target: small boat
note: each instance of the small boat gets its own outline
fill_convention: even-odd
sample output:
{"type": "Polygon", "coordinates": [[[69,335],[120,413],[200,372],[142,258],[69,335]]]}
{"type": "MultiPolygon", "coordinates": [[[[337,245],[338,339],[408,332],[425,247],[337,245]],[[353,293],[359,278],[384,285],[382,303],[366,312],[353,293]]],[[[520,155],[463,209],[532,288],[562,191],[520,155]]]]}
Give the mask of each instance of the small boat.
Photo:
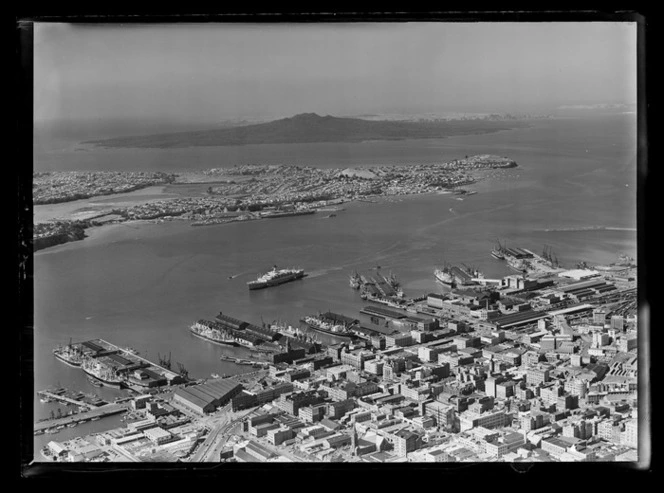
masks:
{"type": "Polygon", "coordinates": [[[67,425],[67,427],[72,428],[77,426],[77,423],[75,422],[73,423],[71,423],[67,425]]]}
{"type": "Polygon", "coordinates": [[[90,420],[92,421],[96,421],[101,419],[101,418],[97,416],[98,417],[94,417],[90,420]]]}
{"type": "Polygon", "coordinates": [[[56,430],[59,430],[64,429],[65,426],[64,425],[60,425],[56,427],[56,430]]]}
{"type": "Polygon", "coordinates": [[[90,377],[88,377],[88,382],[95,387],[97,387],[98,388],[103,386],[103,384],[98,380],[94,378],[90,377]]]}

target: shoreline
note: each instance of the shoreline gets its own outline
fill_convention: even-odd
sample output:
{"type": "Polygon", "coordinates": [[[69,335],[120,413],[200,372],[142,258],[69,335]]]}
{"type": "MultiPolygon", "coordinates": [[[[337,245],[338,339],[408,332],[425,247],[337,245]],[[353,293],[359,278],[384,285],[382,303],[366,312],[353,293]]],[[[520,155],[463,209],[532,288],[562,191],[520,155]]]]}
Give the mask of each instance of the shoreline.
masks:
{"type": "MultiPolygon", "coordinates": [[[[243,219],[221,218],[205,223],[195,218],[184,218],[178,216],[168,218],[142,219],[133,219],[105,224],[95,225],[85,228],[83,238],[68,240],[35,250],[34,254],[44,251],[52,252],[68,244],[88,240],[100,240],[122,226],[135,227],[146,224],[154,224],[177,221],[187,222],[191,227],[216,226],[233,223],[261,220],[269,218],[257,216],[243,219]]],[[[96,197],[60,204],[50,204],[35,206],[52,209],[67,204],[71,214],[76,214],[76,207],[83,206],[108,205],[109,209],[105,211],[98,211],[94,217],[101,217],[112,214],[113,207],[123,204],[146,204],[153,201],[166,200],[173,198],[167,191],[168,185],[159,185],[114,196],[119,200],[105,199],[105,203],[99,204],[99,199],[104,200],[105,196],[96,197]],[[146,201],[135,201],[121,200],[138,196],[152,197],[146,201]]],[[[475,169],[470,171],[472,182],[456,187],[451,187],[439,190],[416,191],[412,193],[383,193],[375,195],[369,195],[342,201],[347,204],[358,203],[388,203],[423,196],[451,196],[458,194],[458,190],[464,190],[481,182],[490,181],[492,177],[487,177],[486,172],[515,169],[513,167],[499,168],[475,169]]],[[[74,221],[78,219],[70,217],[66,219],[58,219],[65,221],[74,221]]],[[[181,185],[193,185],[193,183],[182,182],[181,185]]],[[[311,209],[317,212],[319,208],[315,207],[311,209]]],[[[323,210],[329,206],[322,206],[323,210]]],[[[51,214],[55,215],[51,209],[51,214]]]]}
{"type": "Polygon", "coordinates": [[[48,204],[33,204],[33,222],[37,223],[42,222],[60,220],[72,220],[72,215],[77,213],[86,212],[97,217],[109,214],[111,214],[114,207],[120,207],[125,204],[144,203],[154,200],[161,200],[167,198],[174,198],[178,196],[174,194],[170,194],[165,191],[167,185],[156,185],[138,190],[116,194],[104,195],[100,195],[71,201],[48,204]],[[147,200],[141,201],[141,197],[151,197],[147,200]]]}
{"type": "Polygon", "coordinates": [[[65,247],[72,244],[81,244],[87,240],[93,240],[100,241],[111,234],[115,231],[121,229],[123,226],[136,229],[142,225],[147,225],[153,221],[148,220],[137,220],[133,221],[129,221],[92,226],[85,229],[85,237],[81,239],[67,241],[33,251],[35,256],[41,253],[54,253],[60,251],[65,247]]]}

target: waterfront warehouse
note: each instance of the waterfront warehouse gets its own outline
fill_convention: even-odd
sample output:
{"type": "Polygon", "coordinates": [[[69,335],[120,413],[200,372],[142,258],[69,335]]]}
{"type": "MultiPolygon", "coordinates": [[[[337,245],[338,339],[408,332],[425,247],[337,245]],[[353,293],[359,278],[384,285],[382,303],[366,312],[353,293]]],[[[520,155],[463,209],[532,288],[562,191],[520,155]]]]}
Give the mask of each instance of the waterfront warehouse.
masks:
{"type": "Polygon", "coordinates": [[[176,390],[173,397],[174,401],[180,403],[194,411],[200,414],[206,414],[212,412],[218,407],[222,406],[227,403],[230,399],[240,393],[242,389],[242,385],[231,379],[216,379],[203,384],[181,388],[176,390]]]}

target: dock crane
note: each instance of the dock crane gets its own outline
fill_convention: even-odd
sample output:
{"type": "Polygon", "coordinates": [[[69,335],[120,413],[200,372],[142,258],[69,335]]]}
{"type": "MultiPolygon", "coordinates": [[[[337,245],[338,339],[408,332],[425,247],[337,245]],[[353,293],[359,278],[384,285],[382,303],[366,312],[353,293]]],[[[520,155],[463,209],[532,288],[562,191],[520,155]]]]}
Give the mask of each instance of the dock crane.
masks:
{"type": "Polygon", "coordinates": [[[188,371],[181,362],[177,362],[179,373],[183,378],[187,378],[188,376],[188,371]]]}

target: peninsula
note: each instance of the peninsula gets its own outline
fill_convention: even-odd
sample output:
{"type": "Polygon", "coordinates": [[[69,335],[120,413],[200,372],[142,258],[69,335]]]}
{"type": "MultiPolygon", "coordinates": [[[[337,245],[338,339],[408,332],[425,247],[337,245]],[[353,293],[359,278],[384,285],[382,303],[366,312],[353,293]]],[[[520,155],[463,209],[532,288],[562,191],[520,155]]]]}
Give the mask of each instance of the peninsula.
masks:
{"type": "Polygon", "coordinates": [[[485,154],[466,157],[443,163],[325,169],[287,165],[243,165],[205,170],[197,173],[186,172],[167,175],[162,173],[146,176],[129,173],[83,172],[41,173],[35,177],[34,200],[36,211],[49,220],[35,220],[34,237],[36,250],[84,238],[83,230],[89,226],[137,220],[189,220],[196,226],[312,213],[322,207],[328,207],[355,200],[368,200],[377,197],[451,191],[462,194],[468,192],[460,188],[476,182],[481,171],[516,167],[516,162],[506,157],[485,154]],[[152,185],[155,193],[131,196],[127,191],[152,185]],[[93,200],[94,196],[115,194],[116,199],[93,200]],[[73,205],[65,207],[56,203],[68,201],[73,205]]]}

